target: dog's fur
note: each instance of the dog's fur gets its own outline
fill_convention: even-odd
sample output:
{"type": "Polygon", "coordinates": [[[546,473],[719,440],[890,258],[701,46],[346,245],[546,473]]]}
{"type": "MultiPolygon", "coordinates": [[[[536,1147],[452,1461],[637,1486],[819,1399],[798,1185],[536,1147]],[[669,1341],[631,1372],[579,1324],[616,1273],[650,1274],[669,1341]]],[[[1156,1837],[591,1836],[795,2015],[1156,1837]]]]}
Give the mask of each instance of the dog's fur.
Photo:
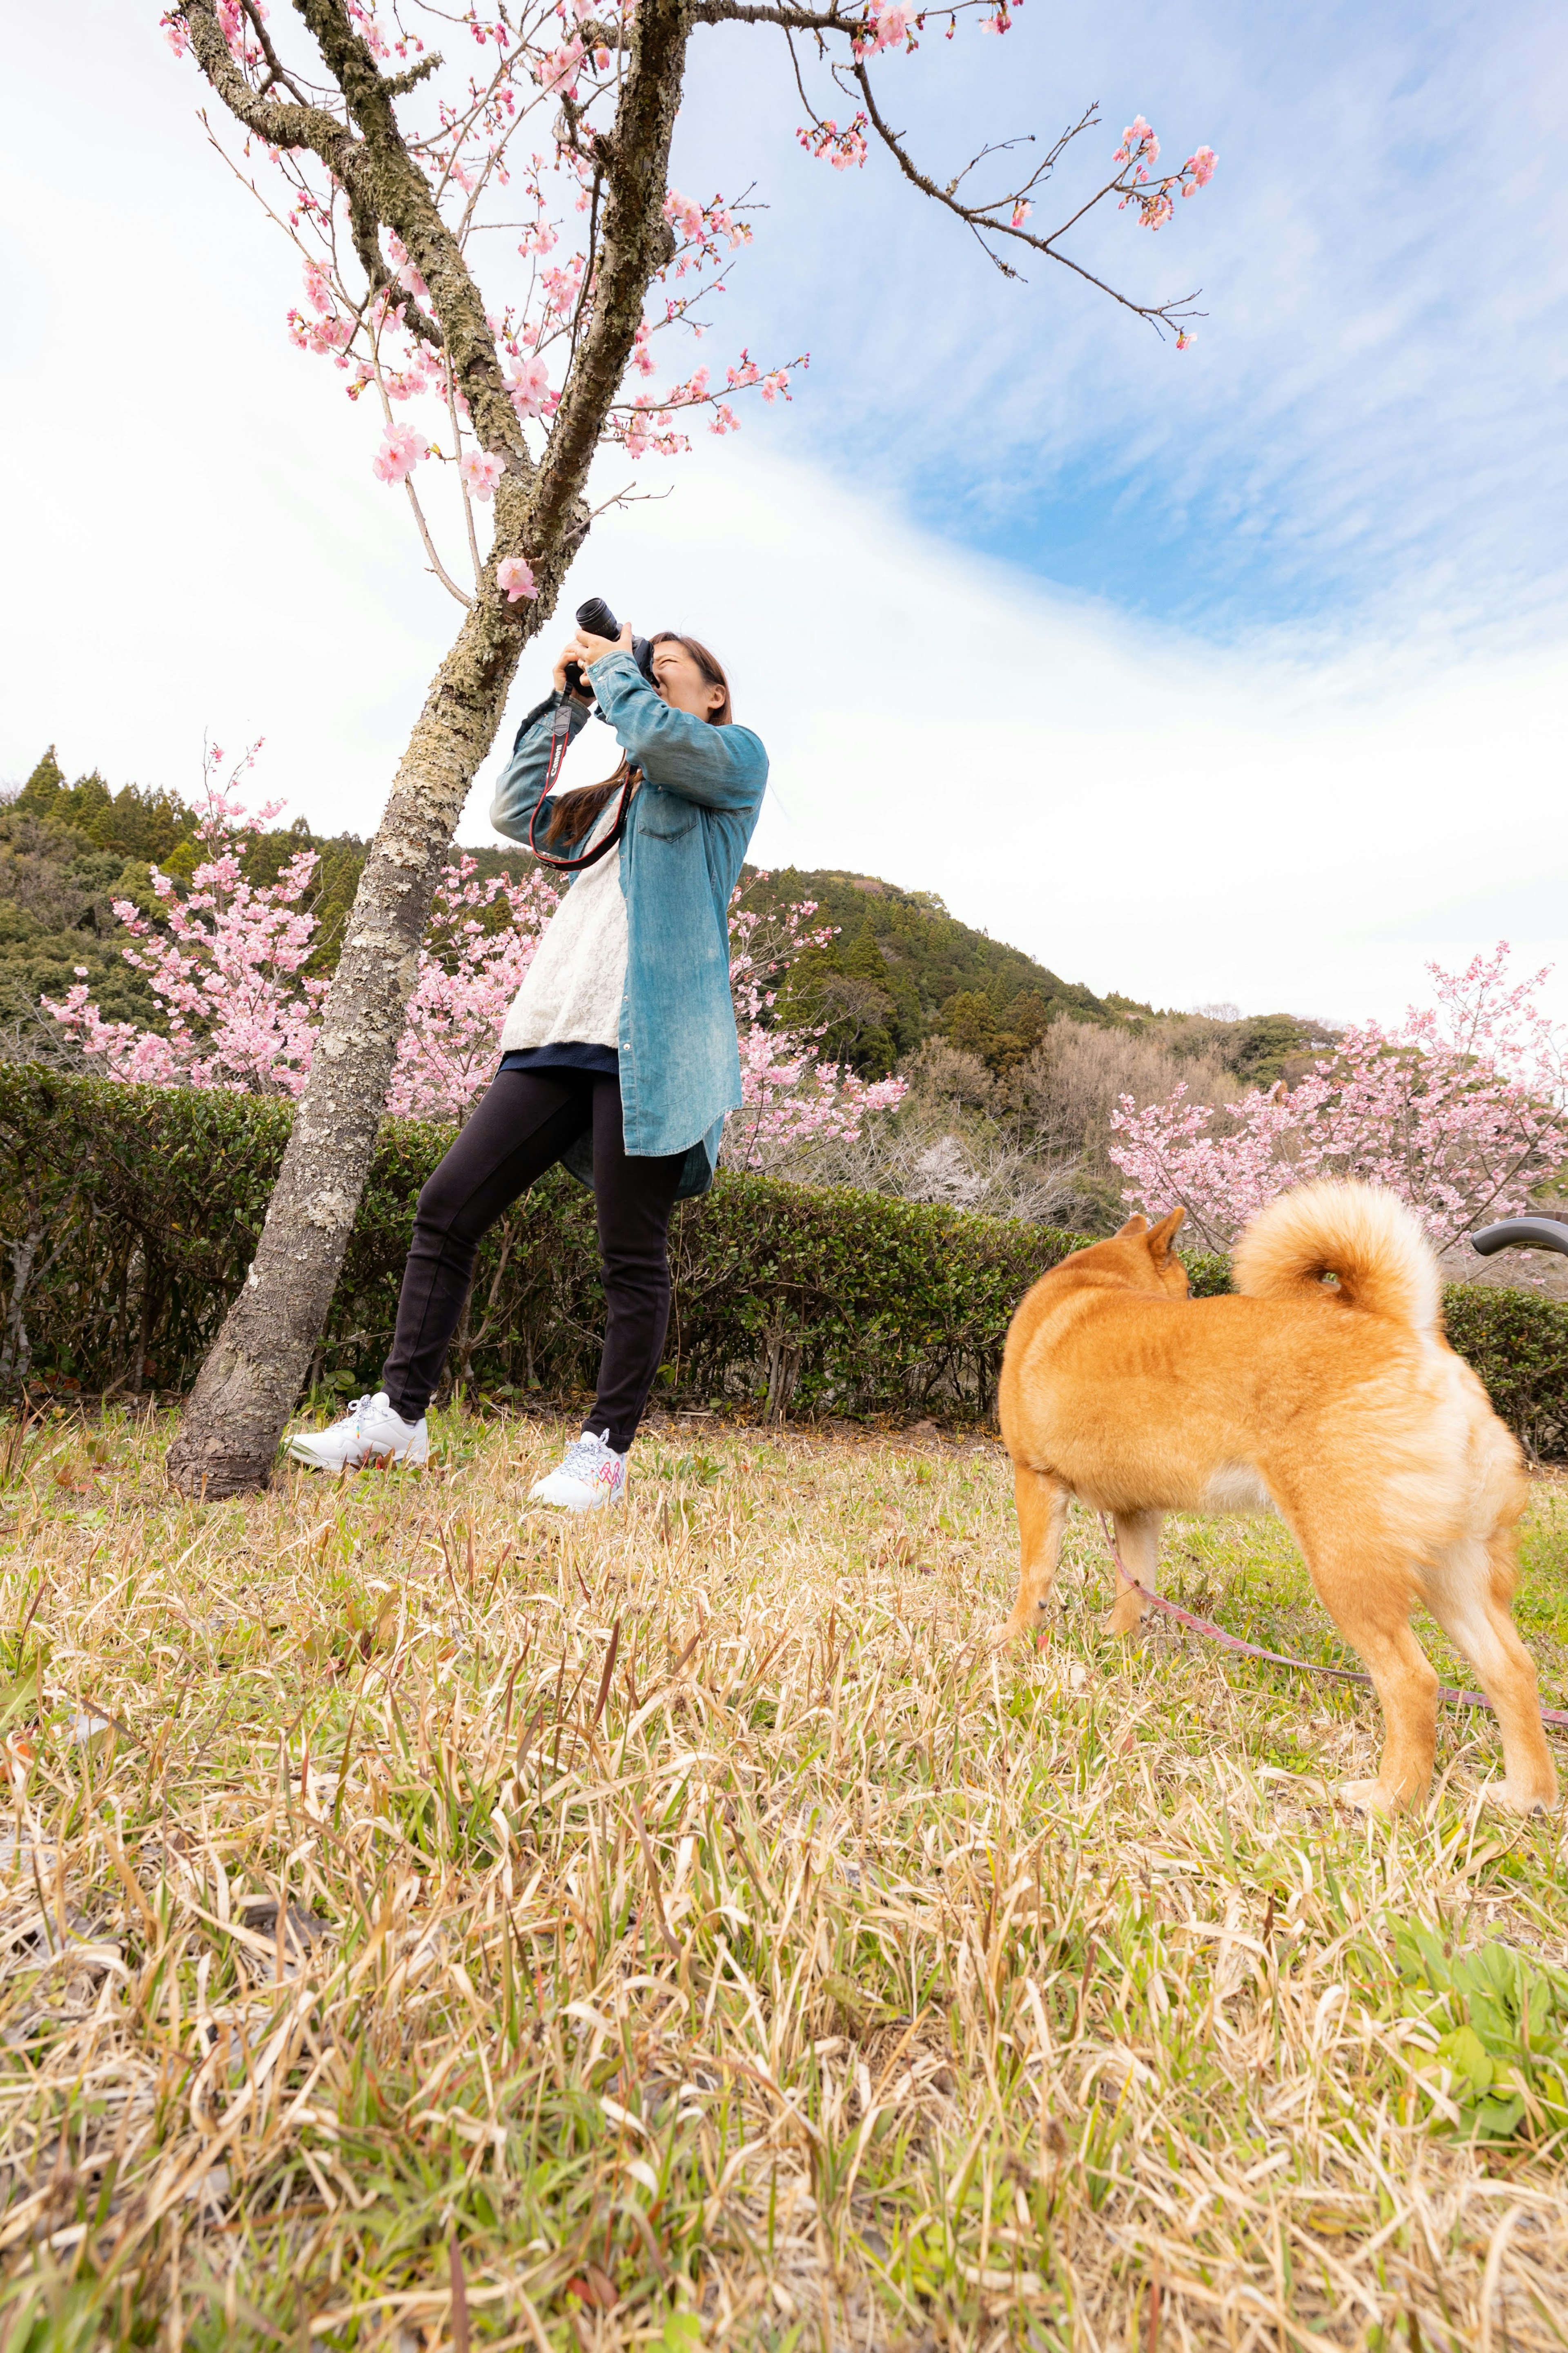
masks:
{"type": "MultiPolygon", "coordinates": [[[[1302,1550],[1316,1589],[1342,1633],[1365,1661],[1384,1712],[1386,1737],[1377,1778],[1343,1786],[1348,1803],[1384,1810],[1422,1795],[1434,1769],[1436,1678],[1408,1622],[1414,1608],[1427,1609],[1473,1665],[1501,1725],[1506,1776],[1489,1794],[1521,1811],[1555,1802],[1556,1773],[1539,1715],[1535,1671],[1510,1622],[1516,1527],[1527,1497],[1519,1447],[1493,1412],[1479,1379],[1445,1343],[1436,1263],[1415,1218],[1394,1195],[1362,1184],[1315,1182],[1279,1196],[1245,1230],[1234,1256],[1235,1295],[1194,1301],[1172,1249],[1181,1208],[1152,1229],[1135,1216],[1113,1238],[1074,1253],[1033,1286],[1012,1320],[1000,1384],[1000,1424],[1014,1463],[1022,1552],[1019,1592],[1005,1634],[1032,1634],[1044,1624],[1070,1500],[1113,1515],[1120,1553],[1131,1577],[1155,1591],[1161,1514],[1278,1508],[1302,1550]]],[[[1145,1605],[1127,1588],[1111,1611],[1111,1629],[1131,1632],[1145,1605]]]]}

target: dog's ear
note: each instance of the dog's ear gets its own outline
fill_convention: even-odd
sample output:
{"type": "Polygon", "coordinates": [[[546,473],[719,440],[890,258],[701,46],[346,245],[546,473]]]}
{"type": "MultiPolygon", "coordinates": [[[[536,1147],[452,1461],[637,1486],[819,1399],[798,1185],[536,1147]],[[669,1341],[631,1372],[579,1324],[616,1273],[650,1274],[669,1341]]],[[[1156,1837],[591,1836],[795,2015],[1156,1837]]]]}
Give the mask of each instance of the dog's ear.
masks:
{"type": "Polygon", "coordinates": [[[1184,1206],[1178,1205],[1149,1232],[1147,1238],[1150,1253],[1156,1269],[1163,1268],[1168,1258],[1176,1232],[1184,1219],[1185,1212],[1184,1206]]]}
{"type": "Polygon", "coordinates": [[[1133,1238],[1143,1235],[1147,1229],[1147,1220],[1141,1213],[1135,1213],[1126,1220],[1121,1228],[1118,1229],[1114,1239],[1133,1238]]]}

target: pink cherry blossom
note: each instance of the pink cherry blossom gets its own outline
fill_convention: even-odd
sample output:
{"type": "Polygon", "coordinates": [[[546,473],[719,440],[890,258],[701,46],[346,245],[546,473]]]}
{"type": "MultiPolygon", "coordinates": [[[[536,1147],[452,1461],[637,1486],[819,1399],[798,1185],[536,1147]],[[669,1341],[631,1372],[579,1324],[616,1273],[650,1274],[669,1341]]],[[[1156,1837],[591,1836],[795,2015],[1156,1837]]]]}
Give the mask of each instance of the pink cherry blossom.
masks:
{"type": "Polygon", "coordinates": [[[811,132],[803,128],[797,132],[797,139],[802,147],[816,158],[828,160],[833,168],[839,171],[863,167],[867,160],[868,147],[864,132],[868,117],[860,111],[842,132],[832,119],[822,120],[811,132]]]}
{"type": "Polygon", "coordinates": [[[1112,1116],[1112,1158],[1129,1179],[1122,1198],[1152,1212],[1183,1203],[1200,1240],[1223,1250],[1264,1203],[1289,1185],[1322,1174],[1352,1176],[1393,1188],[1415,1209],[1436,1241],[1445,1244],[1479,1223],[1522,1210],[1533,1188],[1568,1164],[1568,1037],[1543,1014],[1538,1001],[1546,971],[1510,983],[1505,943],[1457,975],[1431,964],[1437,1006],[1410,1011],[1396,1030],[1369,1022],[1345,1029],[1331,1053],[1294,1083],[1250,1092],[1221,1109],[1187,1103],[1184,1087],[1141,1111],[1126,1097],[1112,1116]]]}
{"type": "Polygon", "coordinates": [[[486,501],[490,499],[504,471],[504,463],[499,456],[471,448],[458,459],[458,472],[464,487],[471,496],[486,501]]]}
{"type": "Polygon", "coordinates": [[[868,1083],[852,1071],[819,1060],[816,1046],[821,1030],[779,1025],[774,1013],[779,985],[795,957],[807,948],[825,945],[834,937],[833,926],[807,928],[816,904],[802,901],[769,913],[744,906],[745,884],[732,895],[730,922],[731,985],[741,1055],[742,1106],[727,1124],[723,1151],[725,1166],[763,1170],[811,1141],[855,1140],[868,1113],[896,1106],[908,1090],[900,1078],[868,1083]]]}
{"type": "Polygon", "coordinates": [[[703,230],[702,207],[693,200],[672,189],[667,195],[663,207],[664,217],[671,225],[678,227],[688,239],[699,239],[703,230]]]}
{"type": "Polygon", "coordinates": [[[303,976],[316,919],[300,907],[318,862],[312,850],[297,853],[272,885],[251,886],[243,877],[239,847],[242,838],[278,814],[278,804],[252,817],[209,779],[219,754],[214,748],[198,837],[207,850],[183,898],[172,879],[153,869],[153,886],[162,904],[161,932],[129,901],[113,902],[114,913],[135,944],[122,952],[167,1007],[167,1034],[139,1030],[132,1023],[104,1023],[81,982],[62,999],[41,1002],[113,1078],[161,1084],[183,1083],[297,1095],[306,1081],[326,980],[303,976]]]}
{"type": "MultiPolygon", "coordinates": [[[[456,67],[372,0],[342,0],[347,21],[375,59],[395,61],[409,166],[420,173],[453,248],[470,265],[496,257],[478,290],[515,414],[545,440],[561,406],[561,382],[585,349],[581,333],[596,318],[598,241],[605,224],[595,142],[611,134],[637,0],[559,0],[521,14],[479,0],[454,18],[473,42],[456,67]]],[[[384,220],[367,248],[342,179],[306,146],[279,150],[258,136],[235,164],[289,236],[304,268],[304,293],[286,321],[296,349],[330,361],[352,400],[369,395],[381,439],[371,461],[377,480],[404,489],[429,570],[465,605],[470,599],[420,501],[416,471],[433,448],[457,451],[476,436],[475,417],[442,336],[452,324],[437,301],[406,246],[384,220]],[[264,159],[279,178],[268,195],[251,177],[264,159]]],[[[657,364],[652,338],[664,328],[702,335],[699,306],[725,290],[725,259],[753,235],[744,203],[671,188],[662,200],[676,248],[646,290],[623,384],[602,416],[598,438],[637,458],[688,449],[679,413],[706,406],[710,430],[721,438],[739,428],[736,406],[716,396],[720,364],[680,382],[657,364]]],[[[263,45],[261,0],[209,0],[230,57],[256,99],[302,103],[308,61],[279,62],[291,37],[289,21],[263,45]]],[[[828,13],[816,62],[841,77],[847,65],[915,49],[927,24],[914,0],[851,0],[847,14],[828,13]]],[[[1113,192],[1152,230],[1170,219],[1176,189],[1189,195],[1213,174],[1214,150],[1196,148],[1178,174],[1152,179],[1159,143],[1141,115],[1125,131],[1113,192]]],[[[796,133],[805,151],[843,174],[866,165],[871,125],[866,110],[841,125],[805,100],[812,120],[796,133]]],[[[744,353],[726,388],[773,403],[790,398],[795,366],[754,363],[744,353]]],[[[986,230],[1029,233],[1035,177],[979,208],[986,230]]],[[[164,39],[177,58],[192,54],[184,9],[153,0],[164,39]]],[[[460,476],[470,501],[495,494],[494,460],[470,455],[460,476]]],[[[992,37],[1009,31],[1022,0],[982,0],[980,26],[992,37]]],[[[476,596],[486,595],[485,559],[468,514],[462,527],[476,596]]],[[[426,259],[445,248],[421,229],[416,243],[426,259]]],[[[952,40],[958,12],[938,18],[952,40]]]]}
{"type": "Polygon", "coordinates": [[[402,241],[395,232],[388,232],[388,252],[399,285],[423,301],[428,301],[428,290],[424,280],[414,267],[402,241]]]}
{"type": "Polygon", "coordinates": [[[538,593],[534,576],[527,562],[519,557],[506,557],[498,565],[496,577],[499,586],[507,592],[509,603],[535,598],[538,593]]]}
{"type": "MultiPolygon", "coordinates": [[[[515,362],[509,374],[508,386],[515,411],[522,418],[537,417],[544,412],[552,397],[546,363],[536,355],[527,360],[515,362]]],[[[563,310],[571,306],[563,302],[563,310]]]]}
{"type": "Polygon", "coordinates": [[[389,425],[385,429],[382,445],[373,463],[373,470],[380,480],[392,485],[405,481],[416,464],[428,454],[428,444],[411,426],[389,425]]]}
{"type": "Polygon", "coordinates": [[[1152,166],[1157,163],[1160,150],[1158,140],[1148,121],[1140,114],[1123,131],[1121,143],[1114,153],[1113,161],[1144,163],[1152,166]]]}
{"type": "Polygon", "coordinates": [[[560,896],[539,872],[518,883],[503,874],[478,882],[476,860],[461,852],[442,870],[389,1089],[386,1109],[397,1115],[462,1120],[478,1094],[489,1084],[497,1068],[500,1031],[560,896]]]}

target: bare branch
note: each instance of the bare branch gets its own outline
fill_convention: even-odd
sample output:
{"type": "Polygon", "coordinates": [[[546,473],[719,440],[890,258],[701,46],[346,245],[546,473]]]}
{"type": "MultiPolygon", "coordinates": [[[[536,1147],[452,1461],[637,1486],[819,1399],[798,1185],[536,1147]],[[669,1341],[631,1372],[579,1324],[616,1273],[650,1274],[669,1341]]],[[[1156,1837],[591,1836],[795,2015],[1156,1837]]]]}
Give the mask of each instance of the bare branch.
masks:
{"type": "MultiPolygon", "coordinates": [[[[1020,223],[994,216],[999,209],[1017,204],[1016,196],[994,200],[991,206],[972,206],[961,202],[954,192],[963,174],[945,189],[918,167],[903,144],[902,135],[892,131],[879,112],[864,64],[857,62],[851,70],[864,100],[868,119],[906,177],[921,192],[965,223],[1000,273],[1014,279],[1021,275],[985,242],[989,236],[1006,236],[1069,269],[1157,330],[1202,314],[1188,308],[1199,290],[1160,304],[1141,304],[1058,249],[1057,241],[1107,196],[1124,185],[1121,174],[1102,187],[1049,237],[1041,237],[1020,223]]],[[[1098,108],[1090,107],[1074,128],[1058,142],[1052,156],[1058,155],[1074,136],[1098,120],[1098,108]]],[[[1037,185],[1040,176],[1037,173],[1028,185],[1037,185]]]]}
{"type": "Polygon", "coordinates": [[[432,570],[442,584],[466,609],[475,601],[460,588],[451,577],[441,562],[434,544],[416,493],[411,481],[405,479],[404,485],[421,540],[425,547],[432,570]]]}
{"type": "MultiPolygon", "coordinates": [[[[900,133],[891,130],[876,104],[862,56],[856,53],[856,44],[864,42],[867,22],[862,11],[790,5],[790,0],[692,0],[693,21],[711,25],[728,22],[773,25],[785,32],[797,88],[808,115],[820,131],[823,120],[806,95],[792,37],[797,33],[815,35],[821,50],[828,36],[840,36],[851,45],[851,59],[835,63],[831,70],[843,88],[847,75],[859,90],[869,124],[911,185],[963,221],[994,266],[1005,276],[1016,279],[1022,275],[989,241],[1006,237],[1060,264],[1160,331],[1202,314],[1190,309],[1197,291],[1158,304],[1141,304],[1059,249],[1058,240],[1109,195],[1134,193],[1121,174],[1107,184],[1047,237],[1008,216],[1048,175],[1070,142],[1099,120],[1098,108],[1090,105],[1074,126],[1062,133],[1022,187],[987,204],[964,204],[958,193],[966,179],[986,157],[1025,142],[1019,138],[985,146],[944,185],[916,165],[900,133]]],[[[954,15],[967,5],[989,5],[989,0],[955,0],[954,15]]]]}

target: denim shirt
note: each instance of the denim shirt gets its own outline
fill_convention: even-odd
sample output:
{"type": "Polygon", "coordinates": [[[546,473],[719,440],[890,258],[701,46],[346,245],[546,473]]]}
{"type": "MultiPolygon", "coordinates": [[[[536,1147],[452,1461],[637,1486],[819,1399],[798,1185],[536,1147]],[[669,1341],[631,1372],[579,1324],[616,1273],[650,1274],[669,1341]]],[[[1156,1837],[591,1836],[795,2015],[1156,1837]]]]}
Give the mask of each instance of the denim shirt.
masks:
{"type": "MultiPolygon", "coordinates": [[[[759,737],[738,724],[718,725],[668,707],[643,677],[630,653],[618,651],[601,658],[589,670],[597,706],[644,782],[632,797],[620,849],[620,882],[626,904],[628,951],[618,1046],[625,1147],[630,1156],[686,1155],[676,1198],[704,1192],[712,1182],[726,1113],[742,1103],[741,1069],[730,982],[728,908],[762,805],[768,759],[759,737]]],[[[490,821],[496,831],[524,843],[547,776],[552,726],[563,698],[554,692],[525,717],[491,804],[490,821]]],[[[571,1173],[591,1184],[591,1145],[585,1138],[564,1157],[571,1173]]],[[[580,699],[565,698],[574,736],[587,714],[580,699]]]]}

